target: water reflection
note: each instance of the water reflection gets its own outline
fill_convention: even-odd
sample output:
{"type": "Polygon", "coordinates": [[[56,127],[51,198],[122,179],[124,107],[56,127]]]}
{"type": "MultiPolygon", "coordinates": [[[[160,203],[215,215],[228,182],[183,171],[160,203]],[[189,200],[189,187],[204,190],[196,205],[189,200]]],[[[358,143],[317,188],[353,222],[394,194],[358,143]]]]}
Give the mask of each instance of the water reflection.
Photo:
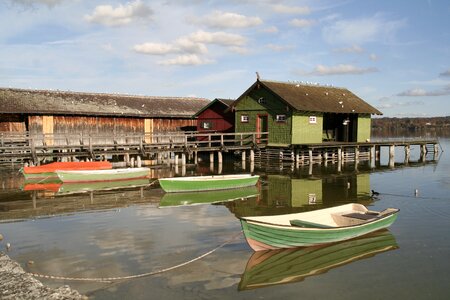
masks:
{"type": "Polygon", "coordinates": [[[189,205],[208,204],[216,204],[230,201],[239,200],[245,199],[253,197],[257,197],[259,193],[258,189],[254,186],[249,187],[223,190],[212,191],[198,192],[174,193],[167,193],[161,198],[159,206],[162,207],[185,206],[189,205]]]}
{"type": "Polygon", "coordinates": [[[261,178],[263,183],[258,185],[260,192],[257,197],[223,204],[237,217],[281,214],[308,211],[337,205],[346,203],[357,202],[367,205],[375,200],[371,197],[370,178],[370,173],[362,173],[360,174],[345,174],[320,177],[300,178],[296,178],[289,175],[268,175],[261,178]]]}
{"type": "Polygon", "coordinates": [[[383,230],[355,239],[338,243],[312,247],[291,249],[273,250],[255,252],[248,261],[245,271],[242,275],[238,288],[240,290],[245,290],[258,288],[301,281],[310,276],[322,274],[334,268],[362,259],[371,257],[380,253],[398,248],[395,238],[388,230],[383,230]]]}

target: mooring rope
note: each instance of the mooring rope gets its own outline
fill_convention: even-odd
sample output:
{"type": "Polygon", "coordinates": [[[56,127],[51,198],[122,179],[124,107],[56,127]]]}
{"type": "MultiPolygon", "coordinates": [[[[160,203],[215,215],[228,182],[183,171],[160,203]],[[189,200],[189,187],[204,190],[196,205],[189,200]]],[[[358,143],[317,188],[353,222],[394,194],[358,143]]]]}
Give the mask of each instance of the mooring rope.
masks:
{"type": "Polygon", "coordinates": [[[52,275],[48,275],[30,272],[26,273],[36,277],[41,278],[58,280],[77,281],[87,281],[104,282],[106,283],[115,281],[133,279],[145,277],[163,273],[182,267],[199,260],[213,253],[231,242],[236,239],[238,235],[239,235],[243,232],[239,230],[239,232],[223,243],[219,245],[211,250],[197,257],[190,260],[177,265],[162,269],[144,273],[133,275],[114,277],[100,277],[94,278],[72,277],[58,276],[52,275]]]}
{"type": "Polygon", "coordinates": [[[443,200],[450,200],[450,196],[449,198],[439,197],[427,197],[416,195],[415,195],[395,194],[391,193],[378,192],[377,195],[372,195],[372,197],[376,198],[379,196],[385,195],[398,197],[411,198],[424,199],[443,200]]]}

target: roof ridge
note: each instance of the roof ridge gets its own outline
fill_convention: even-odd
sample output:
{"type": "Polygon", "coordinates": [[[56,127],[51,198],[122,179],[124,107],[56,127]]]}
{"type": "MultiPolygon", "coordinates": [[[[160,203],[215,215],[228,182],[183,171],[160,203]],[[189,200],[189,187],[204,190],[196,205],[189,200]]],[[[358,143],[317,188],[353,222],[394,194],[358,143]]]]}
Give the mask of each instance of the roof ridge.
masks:
{"type": "Polygon", "coordinates": [[[21,92],[35,92],[39,93],[41,92],[52,93],[54,94],[59,93],[79,95],[86,95],[95,96],[93,95],[109,96],[124,97],[131,98],[154,99],[164,99],[162,100],[174,99],[178,100],[185,99],[209,100],[211,100],[203,97],[181,96],[151,96],[132,94],[111,93],[93,92],[85,92],[65,90],[56,90],[34,89],[30,89],[14,88],[10,87],[8,88],[4,87],[0,87],[0,90],[8,91],[6,90],[21,92]]]}
{"type": "Polygon", "coordinates": [[[294,85],[299,86],[300,85],[308,87],[320,87],[324,88],[343,89],[348,90],[348,88],[344,87],[332,86],[334,85],[328,84],[321,84],[314,82],[304,81],[306,82],[300,81],[294,81],[296,80],[290,81],[286,81],[270,80],[262,79],[259,81],[264,82],[269,82],[285,84],[294,85]]]}

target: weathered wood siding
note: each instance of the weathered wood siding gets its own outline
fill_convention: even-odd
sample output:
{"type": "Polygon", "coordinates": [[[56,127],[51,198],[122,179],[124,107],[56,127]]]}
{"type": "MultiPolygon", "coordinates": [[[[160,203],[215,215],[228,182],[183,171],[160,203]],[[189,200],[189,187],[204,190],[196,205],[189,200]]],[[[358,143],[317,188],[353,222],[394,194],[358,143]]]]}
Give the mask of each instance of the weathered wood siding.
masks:
{"type": "Polygon", "coordinates": [[[371,139],[371,118],[369,114],[362,114],[358,116],[358,120],[357,122],[358,126],[357,131],[357,142],[364,142],[371,139]]]}
{"type": "Polygon", "coordinates": [[[25,132],[26,130],[26,126],[25,119],[26,118],[21,115],[17,114],[0,114],[0,132],[7,132],[18,133],[25,132]]]}
{"type": "Polygon", "coordinates": [[[299,144],[318,143],[322,143],[323,125],[323,113],[318,113],[295,112],[292,119],[292,144],[299,144]],[[316,117],[316,123],[310,123],[310,117],[316,117]]]}
{"type": "MultiPolygon", "coordinates": [[[[185,127],[191,128],[196,126],[196,120],[190,119],[153,119],[131,118],[106,117],[84,116],[29,116],[28,118],[30,135],[66,136],[66,139],[55,141],[51,138],[46,139],[46,143],[50,145],[66,143],[74,144],[78,144],[88,138],[89,135],[103,136],[106,138],[93,141],[91,143],[109,143],[112,135],[125,137],[121,140],[116,140],[116,142],[130,142],[131,140],[125,136],[142,135],[147,134],[146,141],[151,142],[151,136],[158,133],[172,132],[181,130],[185,127]],[[150,140],[147,141],[148,136],[150,140]]],[[[136,142],[140,142],[136,137],[136,142]]]]}

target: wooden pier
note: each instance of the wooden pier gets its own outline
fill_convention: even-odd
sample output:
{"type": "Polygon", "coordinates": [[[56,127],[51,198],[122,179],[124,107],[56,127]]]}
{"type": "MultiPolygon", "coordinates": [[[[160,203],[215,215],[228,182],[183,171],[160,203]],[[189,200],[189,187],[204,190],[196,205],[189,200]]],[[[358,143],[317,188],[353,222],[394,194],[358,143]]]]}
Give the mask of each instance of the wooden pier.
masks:
{"type": "Polygon", "coordinates": [[[252,152],[265,147],[267,143],[267,133],[222,133],[166,132],[159,134],[107,135],[88,135],[78,134],[58,135],[48,134],[40,135],[18,134],[0,134],[0,162],[11,162],[18,161],[33,164],[38,164],[42,161],[55,158],[62,161],[91,160],[122,160],[129,166],[140,166],[143,160],[151,160],[157,163],[170,161],[176,164],[186,164],[187,159],[193,159],[196,164],[199,152],[210,152],[210,160],[214,160],[216,152],[218,161],[222,162],[222,152],[238,151],[244,153],[248,151],[252,152]]]}
{"type": "Polygon", "coordinates": [[[427,154],[432,153],[436,156],[439,151],[439,141],[435,139],[394,140],[358,143],[328,142],[317,144],[283,145],[268,145],[268,133],[249,132],[243,133],[226,133],[166,132],[158,134],[107,135],[79,134],[56,135],[4,134],[0,134],[0,162],[17,162],[33,164],[39,164],[46,160],[76,161],[81,160],[105,160],[120,161],[129,166],[140,166],[150,161],[155,164],[168,163],[185,166],[188,160],[197,165],[199,153],[209,154],[209,162],[214,163],[216,157],[219,164],[223,162],[223,153],[240,153],[242,162],[248,161],[252,163],[256,160],[265,160],[275,163],[288,163],[297,167],[307,164],[311,165],[317,163],[321,164],[350,162],[369,161],[374,164],[381,159],[381,151],[387,151],[389,159],[389,166],[394,166],[397,148],[403,148],[404,162],[408,163],[411,158],[411,149],[420,148],[420,160],[424,160],[427,154]]]}

